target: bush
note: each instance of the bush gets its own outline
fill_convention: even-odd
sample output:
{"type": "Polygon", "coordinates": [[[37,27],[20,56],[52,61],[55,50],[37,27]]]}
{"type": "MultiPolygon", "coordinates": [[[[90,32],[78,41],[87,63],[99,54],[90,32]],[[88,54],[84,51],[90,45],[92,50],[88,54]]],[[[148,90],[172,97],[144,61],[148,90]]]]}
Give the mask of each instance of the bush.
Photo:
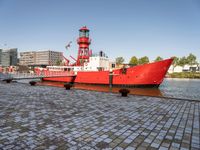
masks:
{"type": "Polygon", "coordinates": [[[200,79],[200,73],[196,72],[181,72],[179,73],[173,73],[169,74],[169,77],[174,78],[195,78],[198,79],[196,78],[200,79]]]}

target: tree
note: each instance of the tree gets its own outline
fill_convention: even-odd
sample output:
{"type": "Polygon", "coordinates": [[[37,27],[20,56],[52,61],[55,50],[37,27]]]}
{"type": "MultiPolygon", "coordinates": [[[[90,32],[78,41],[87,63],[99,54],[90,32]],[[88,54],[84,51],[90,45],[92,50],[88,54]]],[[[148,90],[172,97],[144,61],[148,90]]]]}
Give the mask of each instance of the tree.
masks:
{"type": "Polygon", "coordinates": [[[175,56],[172,58],[174,58],[172,64],[175,66],[177,66],[179,61],[179,58],[175,56]]]}
{"type": "Polygon", "coordinates": [[[129,62],[130,65],[138,65],[138,60],[136,56],[135,56],[131,57],[131,58],[129,62]]]}
{"type": "Polygon", "coordinates": [[[145,64],[149,63],[149,58],[147,56],[143,56],[145,57],[141,57],[138,61],[138,64],[145,64]]]}
{"type": "Polygon", "coordinates": [[[59,58],[56,62],[57,67],[58,66],[62,64],[62,60],[59,60],[59,58]]]}
{"type": "Polygon", "coordinates": [[[186,57],[188,58],[186,58],[189,65],[192,65],[197,64],[196,60],[196,56],[191,53],[190,52],[189,56],[186,57]]]}
{"type": "Polygon", "coordinates": [[[122,57],[117,57],[116,60],[116,64],[118,65],[123,64],[124,60],[124,58],[122,57]]]}
{"type": "Polygon", "coordinates": [[[178,65],[183,66],[187,64],[188,64],[187,58],[185,56],[181,58],[180,58],[178,62],[178,65]]]}
{"type": "Polygon", "coordinates": [[[174,55],[172,64],[173,66],[173,71],[174,73],[174,69],[179,63],[179,58],[175,56],[174,55]]]}
{"type": "Polygon", "coordinates": [[[163,58],[159,56],[158,55],[154,61],[155,62],[163,60],[163,58]]]}

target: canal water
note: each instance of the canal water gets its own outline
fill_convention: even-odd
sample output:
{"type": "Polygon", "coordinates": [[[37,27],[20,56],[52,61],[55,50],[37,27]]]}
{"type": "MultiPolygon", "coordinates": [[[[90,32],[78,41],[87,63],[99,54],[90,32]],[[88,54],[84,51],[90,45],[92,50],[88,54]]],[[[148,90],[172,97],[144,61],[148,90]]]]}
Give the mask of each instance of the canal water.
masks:
{"type": "MultiPolygon", "coordinates": [[[[143,95],[149,96],[168,97],[193,100],[199,100],[200,102],[200,80],[198,79],[179,79],[165,78],[163,82],[158,89],[156,88],[129,88],[130,92],[130,94],[143,95]]],[[[88,85],[81,84],[77,84],[72,88],[77,89],[92,90],[96,91],[111,92],[116,92],[116,93],[122,88],[117,87],[109,88],[108,86],[88,85]]],[[[39,82],[40,85],[45,85],[52,86],[63,87],[63,83],[55,82],[39,82]]],[[[28,83],[28,81],[26,80],[20,80],[22,81],[17,81],[19,82],[28,83]]]]}
{"type": "Polygon", "coordinates": [[[159,89],[161,92],[163,96],[178,98],[189,99],[199,100],[200,102],[200,79],[180,79],[176,78],[174,79],[170,78],[166,78],[162,84],[160,85],[159,89]]]}

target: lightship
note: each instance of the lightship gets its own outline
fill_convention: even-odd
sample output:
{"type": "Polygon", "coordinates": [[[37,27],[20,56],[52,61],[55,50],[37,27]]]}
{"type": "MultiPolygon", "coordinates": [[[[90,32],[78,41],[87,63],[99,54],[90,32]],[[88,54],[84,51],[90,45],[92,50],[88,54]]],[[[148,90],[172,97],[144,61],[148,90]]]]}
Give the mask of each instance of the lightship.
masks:
{"type": "Polygon", "coordinates": [[[117,86],[140,87],[158,87],[162,83],[165,76],[173,60],[173,58],[166,59],[161,61],[141,65],[125,67],[115,69],[115,64],[110,63],[108,58],[103,51],[100,51],[99,54],[92,54],[92,51],[88,48],[91,43],[91,39],[89,37],[89,29],[85,26],[79,30],[79,37],[77,40],[77,44],[79,45],[78,54],[76,59],[72,57],[75,61],[74,63],[70,64],[68,59],[65,58],[66,62],[65,66],[48,66],[42,69],[40,68],[35,68],[35,72],[38,74],[51,75],[56,74],[60,74],[60,76],[54,77],[45,77],[41,79],[44,81],[50,81],[63,82],[72,83],[89,84],[108,85],[117,86]]]}

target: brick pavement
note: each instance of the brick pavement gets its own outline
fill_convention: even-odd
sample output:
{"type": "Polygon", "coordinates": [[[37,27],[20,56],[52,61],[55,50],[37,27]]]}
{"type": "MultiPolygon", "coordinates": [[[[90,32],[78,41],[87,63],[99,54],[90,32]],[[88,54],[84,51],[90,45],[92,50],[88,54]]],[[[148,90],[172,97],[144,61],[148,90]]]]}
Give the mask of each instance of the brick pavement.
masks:
{"type": "Polygon", "coordinates": [[[50,150],[57,149],[69,149],[73,150],[78,149],[114,149],[119,150],[124,149],[128,150],[141,149],[158,149],[162,150],[169,149],[179,149],[183,150],[192,149],[196,150],[200,149],[200,102],[185,101],[170,99],[154,98],[150,97],[129,95],[127,98],[120,97],[119,94],[98,92],[73,89],[68,91],[63,88],[40,86],[31,86],[27,84],[12,83],[8,84],[0,82],[0,149],[39,149],[46,149],[50,150]]]}

